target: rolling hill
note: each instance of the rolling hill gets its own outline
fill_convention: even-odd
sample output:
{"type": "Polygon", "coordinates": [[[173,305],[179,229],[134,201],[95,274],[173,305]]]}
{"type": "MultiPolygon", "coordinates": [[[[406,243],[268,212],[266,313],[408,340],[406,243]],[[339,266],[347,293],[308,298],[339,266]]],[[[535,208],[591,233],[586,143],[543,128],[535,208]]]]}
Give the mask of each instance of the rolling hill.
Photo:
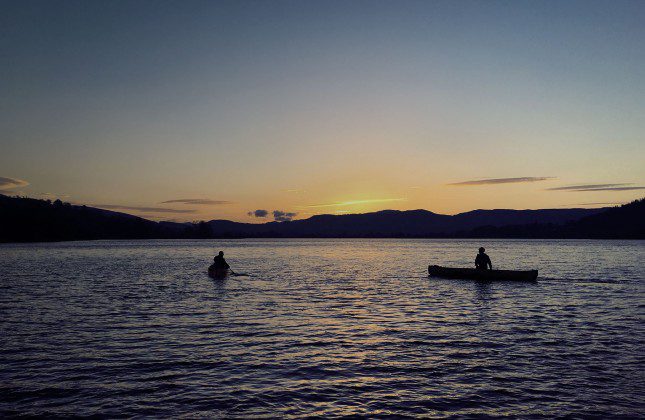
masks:
{"type": "Polygon", "coordinates": [[[340,215],[319,215],[300,220],[254,224],[222,220],[194,223],[155,222],[129,214],[60,202],[0,195],[0,242],[22,242],[109,239],[247,238],[255,237],[298,238],[334,238],[339,237],[378,238],[469,237],[532,238],[630,238],[645,239],[645,198],[616,208],[587,209],[497,210],[476,210],[455,215],[444,215],[425,210],[385,210],[372,213],[340,215]]]}

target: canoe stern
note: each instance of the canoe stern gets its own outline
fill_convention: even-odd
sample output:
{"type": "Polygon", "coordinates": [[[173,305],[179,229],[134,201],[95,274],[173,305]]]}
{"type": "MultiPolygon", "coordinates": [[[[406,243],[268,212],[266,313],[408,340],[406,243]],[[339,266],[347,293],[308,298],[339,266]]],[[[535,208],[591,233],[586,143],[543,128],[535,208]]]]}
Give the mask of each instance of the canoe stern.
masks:
{"type": "Polygon", "coordinates": [[[523,271],[515,270],[484,270],[468,268],[453,268],[434,265],[429,265],[428,270],[429,276],[453,279],[462,279],[479,280],[492,281],[496,280],[513,281],[537,281],[538,274],[538,270],[527,270],[523,271]]]}

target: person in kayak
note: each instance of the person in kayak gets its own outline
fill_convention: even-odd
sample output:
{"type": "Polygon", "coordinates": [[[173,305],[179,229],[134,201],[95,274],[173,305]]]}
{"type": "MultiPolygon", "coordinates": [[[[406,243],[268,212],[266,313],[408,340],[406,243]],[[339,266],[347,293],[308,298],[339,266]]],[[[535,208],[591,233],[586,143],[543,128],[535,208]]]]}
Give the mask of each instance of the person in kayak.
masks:
{"type": "Polygon", "coordinates": [[[487,254],[485,254],[485,248],[481,247],[480,246],[478,255],[476,256],[475,263],[477,269],[481,269],[484,270],[488,269],[489,266],[492,271],[492,264],[491,260],[487,254]]]}
{"type": "Polygon", "coordinates": [[[224,252],[220,251],[218,255],[214,257],[214,265],[213,263],[214,268],[218,270],[223,270],[231,268],[224,258],[224,252]]]}

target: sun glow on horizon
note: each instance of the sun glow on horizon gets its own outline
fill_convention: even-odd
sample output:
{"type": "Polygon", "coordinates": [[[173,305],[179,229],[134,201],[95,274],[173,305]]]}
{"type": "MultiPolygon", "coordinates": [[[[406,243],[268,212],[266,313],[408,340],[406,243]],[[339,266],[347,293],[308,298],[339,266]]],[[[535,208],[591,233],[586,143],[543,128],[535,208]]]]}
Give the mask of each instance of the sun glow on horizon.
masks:
{"type": "Polygon", "coordinates": [[[476,209],[561,208],[579,203],[630,202],[645,192],[645,118],[645,107],[644,2],[583,2],[531,3],[473,2],[279,2],[169,2],[54,2],[6,2],[1,50],[3,59],[0,125],[0,193],[70,201],[136,214],[149,219],[189,221],[222,219],[259,224],[277,217],[299,219],[312,214],[363,213],[384,210],[426,209],[439,214],[455,214],[476,209]]]}
{"type": "Polygon", "coordinates": [[[407,201],[407,198],[385,198],[383,199],[375,199],[353,200],[333,203],[325,204],[311,205],[303,206],[306,208],[336,207],[351,206],[357,205],[379,203],[407,201]]]}

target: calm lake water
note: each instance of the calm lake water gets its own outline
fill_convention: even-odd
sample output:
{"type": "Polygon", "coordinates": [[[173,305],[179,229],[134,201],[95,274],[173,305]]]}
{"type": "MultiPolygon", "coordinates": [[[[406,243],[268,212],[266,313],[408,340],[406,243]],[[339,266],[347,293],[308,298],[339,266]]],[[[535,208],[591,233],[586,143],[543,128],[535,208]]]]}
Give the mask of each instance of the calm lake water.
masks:
{"type": "Polygon", "coordinates": [[[104,241],[0,246],[0,414],[193,417],[400,415],[442,417],[485,416],[550,417],[567,415],[599,417],[645,416],[645,241],[401,240],[207,240],[199,241],[104,241]],[[540,269],[538,283],[507,283],[427,278],[427,265],[472,266],[478,246],[485,245],[496,269],[540,269]],[[248,275],[212,281],[205,273],[214,253],[222,249],[234,270],[248,275]]]}

